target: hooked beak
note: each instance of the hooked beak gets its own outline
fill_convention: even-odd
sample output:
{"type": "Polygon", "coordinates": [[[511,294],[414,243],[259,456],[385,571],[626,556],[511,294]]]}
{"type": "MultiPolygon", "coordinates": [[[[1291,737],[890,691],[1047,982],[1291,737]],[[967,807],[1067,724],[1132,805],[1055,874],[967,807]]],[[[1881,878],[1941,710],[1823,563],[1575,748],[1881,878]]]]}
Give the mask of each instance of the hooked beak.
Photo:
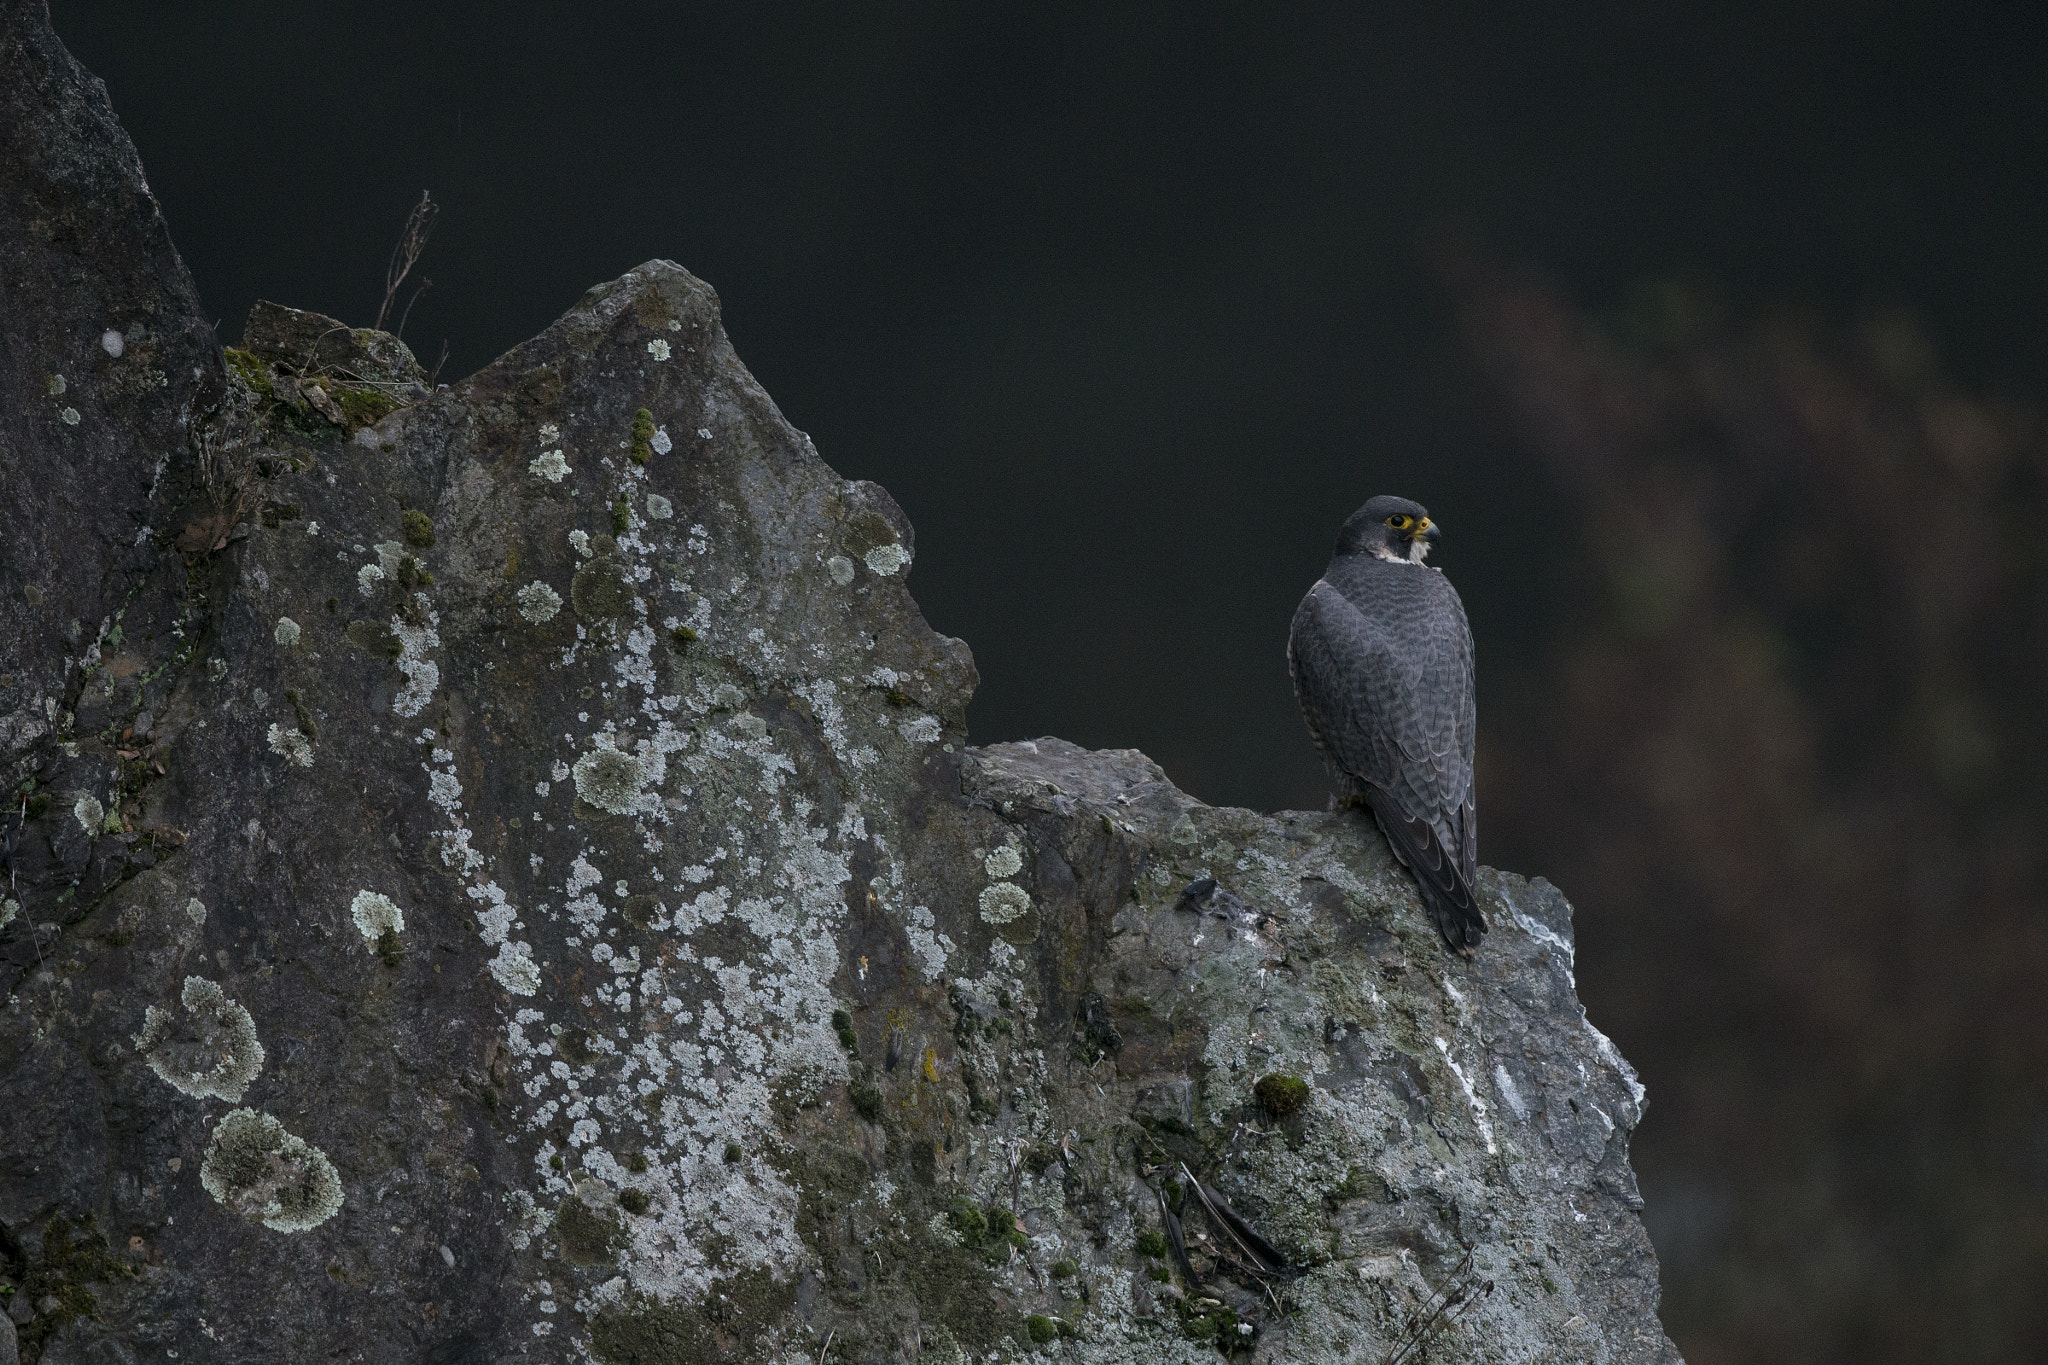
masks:
{"type": "Polygon", "coordinates": [[[1441,528],[1429,518],[1423,517],[1416,525],[1411,535],[1411,540],[1425,540],[1433,544],[1441,537],[1441,528]]]}

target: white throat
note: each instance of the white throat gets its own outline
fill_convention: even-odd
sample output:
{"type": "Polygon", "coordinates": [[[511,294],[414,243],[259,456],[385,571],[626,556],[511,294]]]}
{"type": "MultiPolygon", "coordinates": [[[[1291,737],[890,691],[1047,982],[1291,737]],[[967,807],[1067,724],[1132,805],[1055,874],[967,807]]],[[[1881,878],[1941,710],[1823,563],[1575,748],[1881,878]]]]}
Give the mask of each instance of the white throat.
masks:
{"type": "Polygon", "coordinates": [[[1392,563],[1422,565],[1430,547],[1426,541],[1417,539],[1410,542],[1409,552],[1405,557],[1384,546],[1373,546],[1371,552],[1374,556],[1392,563]]]}

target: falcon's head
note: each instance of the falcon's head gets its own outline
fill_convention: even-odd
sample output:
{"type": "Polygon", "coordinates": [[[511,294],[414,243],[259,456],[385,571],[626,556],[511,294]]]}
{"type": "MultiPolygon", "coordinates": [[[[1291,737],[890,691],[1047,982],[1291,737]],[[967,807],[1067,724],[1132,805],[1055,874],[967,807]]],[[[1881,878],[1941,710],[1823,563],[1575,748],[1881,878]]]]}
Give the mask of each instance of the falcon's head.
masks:
{"type": "Polygon", "coordinates": [[[1336,546],[1337,555],[1368,554],[1395,562],[1421,564],[1441,532],[1420,504],[1397,496],[1383,495],[1370,499],[1343,524],[1336,546]]]}

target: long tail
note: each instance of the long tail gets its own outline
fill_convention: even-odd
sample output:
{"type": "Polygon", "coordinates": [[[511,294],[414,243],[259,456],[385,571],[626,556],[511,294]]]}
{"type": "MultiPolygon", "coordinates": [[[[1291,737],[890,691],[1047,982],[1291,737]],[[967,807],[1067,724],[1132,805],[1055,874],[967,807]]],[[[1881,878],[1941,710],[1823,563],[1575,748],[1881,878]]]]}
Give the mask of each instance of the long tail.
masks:
{"type": "Polygon", "coordinates": [[[1365,800],[1396,856],[1414,875],[1425,906],[1429,909],[1448,947],[1467,957],[1474,952],[1488,929],[1472,886],[1468,883],[1456,858],[1443,847],[1434,829],[1426,822],[1405,813],[1390,796],[1369,784],[1362,784],[1365,800]]]}

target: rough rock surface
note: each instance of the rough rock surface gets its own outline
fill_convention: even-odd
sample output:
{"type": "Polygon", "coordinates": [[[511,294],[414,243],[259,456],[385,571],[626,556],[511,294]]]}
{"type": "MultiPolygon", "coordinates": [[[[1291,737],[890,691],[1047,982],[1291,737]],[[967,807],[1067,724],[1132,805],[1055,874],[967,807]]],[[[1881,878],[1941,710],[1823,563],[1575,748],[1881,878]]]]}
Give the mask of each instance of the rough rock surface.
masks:
{"type": "Polygon", "coordinates": [[[387,380],[260,341],[302,322],[273,308],[225,367],[102,89],[54,41],[40,5],[0,0],[0,762],[7,782],[0,971],[0,1284],[26,1361],[801,1361],[1385,1359],[1406,1342],[1454,1360],[1673,1361],[1626,1151],[1642,1088],[1574,999],[1569,907],[1545,882],[1482,874],[1492,933],[1472,963],[1447,955],[1377,833],[1351,813],[1263,815],[1200,805],[1136,752],[1089,753],[1057,740],[968,749],[961,718],[976,677],[967,647],[928,629],[907,589],[912,529],[886,492],[833,474],[739,364],[708,286],[662,261],[592,291],[551,328],[461,385],[425,397],[397,350],[387,380]]]}

